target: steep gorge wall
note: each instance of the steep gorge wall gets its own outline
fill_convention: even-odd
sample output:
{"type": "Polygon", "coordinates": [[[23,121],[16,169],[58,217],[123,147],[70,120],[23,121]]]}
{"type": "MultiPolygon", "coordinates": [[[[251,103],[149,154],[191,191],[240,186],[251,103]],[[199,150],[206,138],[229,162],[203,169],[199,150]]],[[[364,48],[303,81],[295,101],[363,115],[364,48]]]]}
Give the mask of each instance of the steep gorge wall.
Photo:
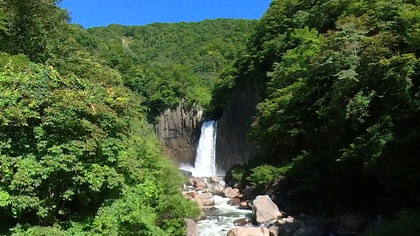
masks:
{"type": "Polygon", "coordinates": [[[257,90],[251,86],[242,86],[235,89],[231,96],[227,105],[224,109],[222,118],[218,121],[216,147],[216,163],[219,169],[226,171],[230,169],[233,165],[246,163],[251,157],[259,153],[258,148],[247,140],[247,134],[251,127],[256,110],[255,107],[259,100],[257,90]]]}
{"type": "MultiPolygon", "coordinates": [[[[255,113],[255,107],[259,100],[258,94],[253,86],[244,86],[236,89],[230,96],[228,103],[223,112],[223,116],[218,120],[217,127],[216,154],[216,164],[219,170],[226,171],[230,169],[233,165],[246,163],[249,159],[259,153],[258,148],[247,140],[247,134],[251,127],[255,113]]],[[[156,132],[159,139],[165,148],[166,155],[176,164],[184,163],[194,166],[196,147],[199,140],[201,124],[205,117],[203,117],[204,112],[202,108],[189,108],[182,103],[175,109],[166,109],[160,116],[156,128],[156,132]]]]}
{"type": "Polygon", "coordinates": [[[165,148],[166,155],[176,164],[184,163],[192,165],[194,163],[195,153],[195,148],[199,138],[201,123],[203,119],[203,109],[198,107],[194,108],[189,108],[182,103],[175,109],[166,109],[160,116],[156,128],[156,133],[159,139],[165,148]]]}

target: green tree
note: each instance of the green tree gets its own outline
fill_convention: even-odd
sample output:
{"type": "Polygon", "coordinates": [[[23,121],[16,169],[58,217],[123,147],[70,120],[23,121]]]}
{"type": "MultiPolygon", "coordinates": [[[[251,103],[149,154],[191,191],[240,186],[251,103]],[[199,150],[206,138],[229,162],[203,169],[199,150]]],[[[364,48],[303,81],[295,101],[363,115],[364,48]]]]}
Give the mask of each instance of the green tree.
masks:
{"type": "Polygon", "coordinates": [[[0,0],[0,6],[6,14],[10,25],[9,37],[7,37],[8,44],[3,46],[2,50],[14,54],[23,53],[29,56],[30,59],[36,62],[45,62],[49,57],[53,48],[58,46],[62,42],[69,17],[68,13],[57,6],[60,1],[56,0],[31,0],[27,1],[11,0],[0,0]]]}

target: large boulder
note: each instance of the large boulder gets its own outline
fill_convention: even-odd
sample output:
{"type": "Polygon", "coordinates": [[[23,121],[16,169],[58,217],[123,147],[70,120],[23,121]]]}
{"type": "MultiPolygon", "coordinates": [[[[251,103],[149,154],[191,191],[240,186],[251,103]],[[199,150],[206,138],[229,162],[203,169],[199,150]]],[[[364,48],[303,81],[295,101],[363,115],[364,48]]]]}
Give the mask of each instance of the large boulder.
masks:
{"type": "Polygon", "coordinates": [[[234,198],[239,196],[240,194],[240,193],[239,189],[235,188],[234,188],[229,187],[225,188],[223,192],[225,196],[225,197],[230,198],[234,198]]]}
{"type": "Polygon", "coordinates": [[[282,216],[276,204],[272,201],[268,195],[261,195],[256,197],[256,198],[253,202],[253,210],[255,217],[256,221],[260,224],[264,224],[270,222],[276,221],[278,218],[282,216]]]}
{"type": "Polygon", "coordinates": [[[205,207],[206,206],[211,206],[215,205],[215,202],[212,194],[210,193],[201,193],[203,194],[199,194],[198,196],[205,207]]]}
{"type": "Polygon", "coordinates": [[[207,186],[208,192],[210,192],[214,195],[223,195],[223,192],[225,188],[225,184],[226,185],[224,180],[218,177],[214,176],[212,177],[210,177],[207,182],[207,186]]]}
{"type": "Polygon", "coordinates": [[[205,178],[197,178],[196,177],[194,186],[197,191],[201,191],[203,190],[207,187],[206,180],[205,178]]]}
{"type": "Polygon", "coordinates": [[[189,219],[185,219],[186,232],[186,236],[199,236],[198,226],[197,225],[193,220],[189,219]]]}
{"type": "Polygon", "coordinates": [[[270,232],[267,228],[263,227],[235,227],[228,231],[227,236],[270,236],[270,232]]]}
{"type": "Polygon", "coordinates": [[[279,235],[279,226],[275,225],[271,225],[268,229],[269,229],[270,235],[271,236],[282,236],[284,235],[279,235]]]}

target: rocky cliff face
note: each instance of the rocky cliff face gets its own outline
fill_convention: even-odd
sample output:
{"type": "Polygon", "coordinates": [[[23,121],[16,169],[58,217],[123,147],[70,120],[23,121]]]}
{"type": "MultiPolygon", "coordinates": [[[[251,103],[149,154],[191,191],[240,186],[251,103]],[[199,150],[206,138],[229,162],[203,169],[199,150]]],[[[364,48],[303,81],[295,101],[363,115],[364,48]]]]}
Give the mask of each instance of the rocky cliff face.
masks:
{"type": "Polygon", "coordinates": [[[233,165],[246,163],[250,158],[259,152],[257,148],[248,141],[246,135],[250,128],[253,121],[253,117],[256,111],[255,107],[259,100],[258,94],[254,88],[250,86],[243,86],[242,88],[238,88],[233,92],[228,104],[224,109],[222,118],[218,121],[216,147],[216,163],[219,169],[226,171],[230,169],[233,165]]]}
{"type": "Polygon", "coordinates": [[[203,109],[198,107],[194,108],[189,108],[182,103],[175,109],[166,109],[160,116],[156,128],[156,132],[159,139],[165,147],[166,155],[176,164],[184,163],[192,165],[194,163],[196,142],[197,144],[200,132],[200,128],[203,117],[203,109]]]}
{"type": "MultiPolygon", "coordinates": [[[[219,173],[228,171],[233,165],[246,163],[252,156],[258,154],[259,150],[247,140],[246,134],[250,129],[255,111],[255,107],[259,100],[258,95],[254,87],[249,86],[236,89],[234,93],[230,96],[228,104],[224,110],[222,118],[218,120],[217,129],[216,152],[216,163],[219,173]]],[[[160,115],[159,120],[156,126],[156,133],[165,148],[166,154],[174,163],[178,164],[183,163],[193,165],[195,160],[195,150],[199,140],[201,124],[204,118],[202,108],[189,108],[182,103],[175,109],[167,109],[160,115]]]]}

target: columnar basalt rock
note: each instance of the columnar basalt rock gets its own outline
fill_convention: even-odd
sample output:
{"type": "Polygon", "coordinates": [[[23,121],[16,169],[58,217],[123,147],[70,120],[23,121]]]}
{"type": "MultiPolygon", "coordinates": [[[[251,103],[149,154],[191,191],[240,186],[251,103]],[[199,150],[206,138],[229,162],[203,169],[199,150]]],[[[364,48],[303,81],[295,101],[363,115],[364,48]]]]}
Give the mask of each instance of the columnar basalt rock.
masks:
{"type": "Polygon", "coordinates": [[[195,148],[199,138],[201,124],[203,117],[203,109],[200,107],[189,107],[181,102],[179,106],[175,109],[167,109],[158,117],[158,121],[156,127],[156,133],[159,139],[165,148],[166,155],[175,163],[179,164],[183,163],[192,165],[195,160],[195,148]]]}
{"type": "Polygon", "coordinates": [[[250,130],[256,110],[255,107],[259,100],[258,94],[253,87],[244,87],[242,88],[236,88],[228,100],[227,104],[223,110],[223,116],[218,122],[217,130],[216,151],[216,163],[219,169],[227,171],[236,164],[244,164],[253,156],[259,153],[259,149],[249,142],[248,143],[247,134],[250,130]]]}

